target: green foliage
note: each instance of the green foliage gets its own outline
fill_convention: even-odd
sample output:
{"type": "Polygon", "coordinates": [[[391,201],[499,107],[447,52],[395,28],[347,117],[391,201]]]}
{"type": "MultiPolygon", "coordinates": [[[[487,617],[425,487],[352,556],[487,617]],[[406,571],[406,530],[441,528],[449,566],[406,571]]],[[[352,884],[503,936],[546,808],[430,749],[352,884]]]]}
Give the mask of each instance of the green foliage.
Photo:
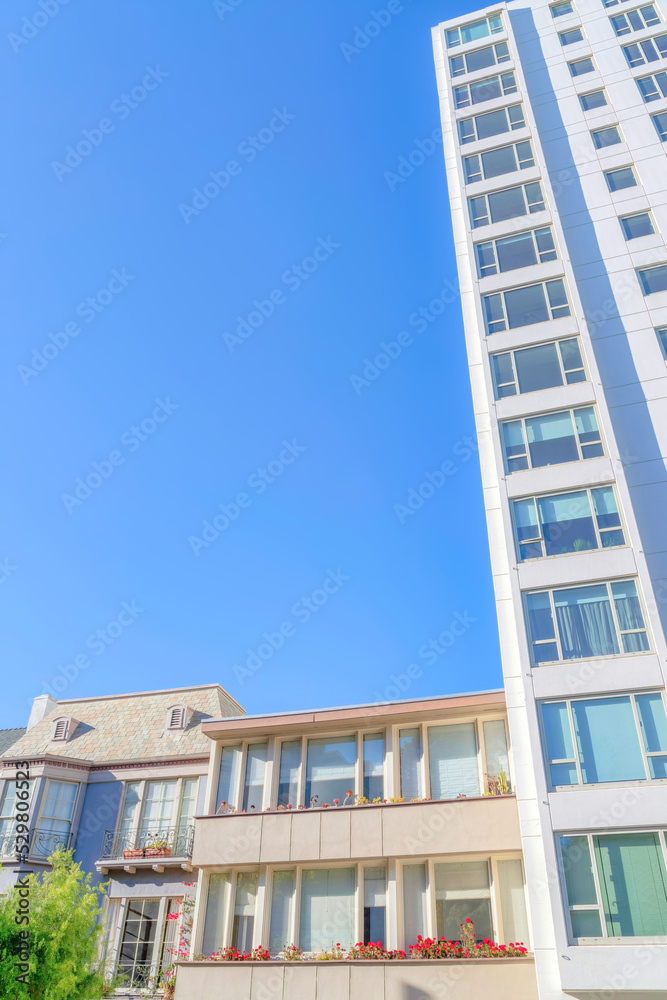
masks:
{"type": "Polygon", "coordinates": [[[30,923],[21,927],[15,922],[20,896],[16,887],[0,900],[0,996],[5,1000],[97,1000],[105,995],[104,974],[98,955],[98,944],[102,928],[99,919],[101,912],[100,891],[92,885],[91,874],[84,876],[80,866],[74,863],[71,851],[58,850],[48,859],[53,868],[40,876],[28,875],[30,923]],[[27,984],[15,980],[21,973],[18,964],[21,929],[29,932],[30,959],[27,984]]]}

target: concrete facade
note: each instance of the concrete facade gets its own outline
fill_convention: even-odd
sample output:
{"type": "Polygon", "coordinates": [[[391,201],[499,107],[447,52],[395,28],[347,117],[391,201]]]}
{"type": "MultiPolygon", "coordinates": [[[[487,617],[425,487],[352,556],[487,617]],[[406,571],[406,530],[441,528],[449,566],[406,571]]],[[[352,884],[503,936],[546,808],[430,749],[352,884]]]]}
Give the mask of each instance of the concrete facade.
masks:
{"type": "Polygon", "coordinates": [[[653,830],[664,856],[667,794],[664,777],[621,781],[581,779],[569,786],[552,784],[542,720],[547,702],[618,695],[629,706],[645,691],[664,697],[667,608],[667,370],[658,330],[667,323],[667,290],[652,291],[656,273],[642,277],[641,271],[667,263],[664,131],[660,133],[667,101],[659,91],[646,102],[636,81],[665,71],[665,61],[651,40],[667,32],[665,4],[657,2],[640,25],[637,4],[588,0],[552,4],[517,0],[444,22],[432,30],[445,156],[486,509],[538,984],[541,998],[667,996],[667,935],[614,934],[610,912],[600,901],[601,933],[576,937],[568,910],[566,866],[559,847],[563,835],[592,837],[589,843],[604,844],[602,834],[629,836],[653,830]],[[638,643],[620,638],[603,653],[566,647],[563,590],[540,619],[554,646],[540,652],[537,616],[529,622],[529,594],[612,584],[632,580],[646,637],[638,643]],[[552,499],[565,491],[591,491],[604,486],[615,494],[622,540],[581,542],[549,555],[547,527],[531,550],[521,544],[526,535],[515,500],[552,499]],[[527,423],[584,407],[594,414],[602,441],[595,455],[534,461],[527,423]],[[517,352],[577,338],[584,371],[539,385],[522,386],[517,352]],[[511,244],[493,242],[548,227],[545,244],[555,250],[520,268],[502,256],[511,244]],[[508,204],[506,191],[540,183],[543,203],[494,221],[492,205],[508,204]],[[510,291],[549,281],[556,297],[519,316],[510,291]],[[499,130],[469,119],[496,111],[509,115],[507,131],[499,130]],[[515,147],[514,168],[497,170],[501,155],[490,152],[515,147]],[[527,457],[515,463],[506,422],[523,446],[527,457]],[[622,219],[649,214],[636,238],[622,219]],[[507,73],[502,85],[481,83],[507,73]],[[476,22],[487,24],[462,33],[458,29],[476,22]],[[632,20],[610,20],[632,12],[632,20]]]}

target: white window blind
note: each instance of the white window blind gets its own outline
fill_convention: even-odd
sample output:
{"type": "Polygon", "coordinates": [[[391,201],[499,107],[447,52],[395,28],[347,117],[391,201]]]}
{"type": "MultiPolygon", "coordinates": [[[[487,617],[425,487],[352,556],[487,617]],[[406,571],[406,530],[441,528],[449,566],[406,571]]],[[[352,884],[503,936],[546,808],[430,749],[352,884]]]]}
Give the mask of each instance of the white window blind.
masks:
{"type": "Polygon", "coordinates": [[[344,949],[354,944],[355,872],[353,868],[303,870],[302,877],[299,945],[304,951],[315,952],[329,949],[338,942],[344,949]]]}
{"type": "Polygon", "coordinates": [[[497,862],[500,902],[504,932],[502,944],[521,943],[529,946],[529,930],[526,909],[523,868],[521,860],[515,860],[502,860],[497,862]]]}
{"type": "Polygon", "coordinates": [[[429,762],[432,799],[453,799],[459,795],[476,796],[480,794],[476,736],[474,723],[432,727],[428,728],[429,762]]]}

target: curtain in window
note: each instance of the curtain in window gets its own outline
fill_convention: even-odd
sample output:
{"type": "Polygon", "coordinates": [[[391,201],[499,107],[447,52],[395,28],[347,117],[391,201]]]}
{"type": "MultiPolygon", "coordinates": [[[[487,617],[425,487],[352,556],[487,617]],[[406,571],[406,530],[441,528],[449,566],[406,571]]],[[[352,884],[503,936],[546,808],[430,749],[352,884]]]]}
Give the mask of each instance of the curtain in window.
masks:
{"type": "Polygon", "coordinates": [[[354,868],[303,870],[302,877],[299,945],[304,951],[315,952],[329,949],[338,942],[344,948],[349,948],[354,941],[355,874],[354,868]]]}
{"type": "Polygon", "coordinates": [[[212,873],[209,878],[202,946],[203,954],[208,957],[223,945],[224,924],[230,889],[231,877],[228,873],[212,873]]]}
{"type": "Polygon", "coordinates": [[[505,773],[509,784],[509,762],[505,724],[503,720],[484,721],[483,726],[486,763],[486,772],[489,778],[497,778],[501,770],[505,773]]]}
{"type": "Polygon", "coordinates": [[[520,859],[514,860],[501,860],[497,862],[500,904],[501,909],[504,934],[502,944],[521,943],[529,946],[529,929],[526,909],[523,867],[520,859]]]}
{"type": "Polygon", "coordinates": [[[594,837],[595,850],[607,930],[610,937],[649,936],[667,935],[667,876],[657,833],[635,833],[594,837]]]}
{"type": "Polygon", "coordinates": [[[272,953],[276,953],[282,950],[285,946],[293,943],[292,936],[291,923],[295,889],[295,871],[274,871],[271,900],[271,908],[269,942],[269,948],[272,953]]]}
{"type": "Polygon", "coordinates": [[[476,940],[494,937],[491,913],[489,871],[487,861],[481,862],[449,863],[435,865],[435,885],[437,928],[437,936],[450,940],[461,940],[461,924],[469,919],[473,921],[476,940]]]}
{"type": "Polygon", "coordinates": [[[262,805],[268,744],[263,743],[248,746],[246,760],[246,768],[242,808],[244,812],[261,809],[262,805]]]}
{"type": "Polygon", "coordinates": [[[317,801],[313,804],[320,806],[325,803],[331,804],[334,798],[338,798],[342,804],[348,790],[355,791],[356,738],[344,736],[308,740],[306,787],[306,806],[310,804],[311,800],[317,796],[317,801]]]}
{"type": "Polygon", "coordinates": [[[285,806],[291,805],[296,809],[298,797],[298,780],[301,751],[301,740],[283,742],[281,746],[278,797],[277,804],[285,806]]]}
{"type": "Polygon", "coordinates": [[[223,803],[236,807],[236,800],[241,759],[241,746],[229,746],[222,749],[220,764],[216,804],[214,809],[218,811],[223,803]]]}
{"type": "Polygon", "coordinates": [[[480,792],[475,725],[472,723],[428,728],[429,763],[432,799],[451,799],[461,795],[478,796],[480,792]]]}
{"type": "Polygon", "coordinates": [[[174,805],[177,780],[148,782],[146,786],[142,820],[139,833],[141,837],[166,836],[166,831],[171,825],[174,812],[174,805]]]}
{"type": "Polygon", "coordinates": [[[598,585],[554,592],[554,601],[559,633],[561,641],[563,659],[580,658],[618,654],[619,650],[613,619],[606,586],[598,585]]]}
{"type": "Polygon", "coordinates": [[[130,834],[135,824],[137,818],[139,805],[139,782],[132,782],[126,785],[125,796],[119,829],[120,834],[125,837],[130,834]]]}
{"type": "MultiPolygon", "coordinates": [[[[611,584],[620,630],[644,629],[645,627],[639,599],[634,581],[626,581],[611,584]]],[[[625,652],[637,652],[649,649],[648,639],[645,631],[624,634],[622,639],[625,652]]]]}
{"type": "Polygon", "coordinates": [[[572,702],[573,716],[583,779],[584,783],[632,780],[644,780],[646,775],[630,697],[620,698],[596,699],[572,702]]]}
{"type": "Polygon", "coordinates": [[[253,945],[253,937],[254,921],[258,882],[258,873],[239,873],[237,877],[232,932],[232,946],[243,952],[251,952],[253,945]]]}
{"type": "Polygon", "coordinates": [[[41,816],[32,849],[34,854],[48,856],[58,846],[66,847],[71,827],[71,821],[79,785],[77,784],[49,779],[41,816]]]}
{"type": "Polygon", "coordinates": [[[402,870],[404,917],[404,945],[406,953],[410,945],[416,943],[418,935],[425,936],[427,928],[426,907],[426,869],[424,863],[414,865],[405,865],[402,870]]]}
{"type": "Polygon", "coordinates": [[[420,732],[419,728],[401,730],[399,734],[399,746],[401,789],[401,796],[407,801],[413,798],[422,798],[421,781],[421,743],[420,732]]]}

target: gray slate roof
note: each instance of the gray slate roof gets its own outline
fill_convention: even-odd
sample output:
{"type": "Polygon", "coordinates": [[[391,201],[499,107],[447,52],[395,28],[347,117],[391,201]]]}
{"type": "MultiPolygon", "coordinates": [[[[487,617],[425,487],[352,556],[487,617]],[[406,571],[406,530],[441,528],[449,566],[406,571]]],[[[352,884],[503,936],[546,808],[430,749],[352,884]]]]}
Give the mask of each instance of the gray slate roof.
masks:
{"type": "Polygon", "coordinates": [[[243,714],[243,710],[218,684],[210,686],[75,700],[60,701],[53,711],[29,730],[16,731],[20,736],[11,747],[11,757],[33,757],[44,753],[100,763],[115,761],[157,759],[192,755],[209,756],[211,740],[202,734],[200,724],[204,719],[243,714]],[[166,713],[169,707],[184,703],[193,709],[194,713],[186,730],[168,732],[165,728],[166,713]],[[60,717],[69,717],[78,721],[66,742],[52,742],[54,720],[60,717]]]}
{"type": "Polygon", "coordinates": [[[26,733],[25,727],[23,728],[19,728],[0,730],[0,757],[4,755],[17,740],[26,733]]]}

